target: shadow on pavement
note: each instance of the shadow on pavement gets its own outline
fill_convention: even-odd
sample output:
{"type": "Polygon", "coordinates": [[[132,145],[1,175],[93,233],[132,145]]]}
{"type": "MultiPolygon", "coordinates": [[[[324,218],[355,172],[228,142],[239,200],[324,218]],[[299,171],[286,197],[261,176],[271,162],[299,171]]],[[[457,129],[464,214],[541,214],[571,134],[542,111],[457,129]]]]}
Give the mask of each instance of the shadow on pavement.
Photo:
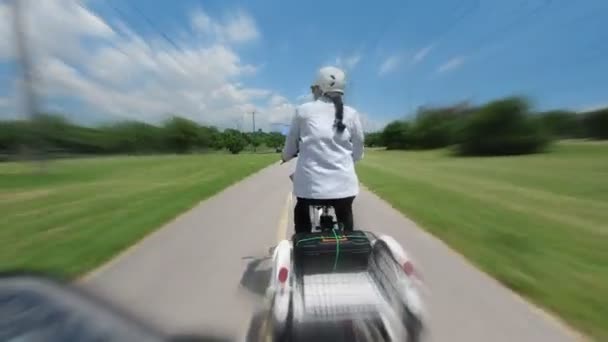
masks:
{"type": "MultiPolygon", "coordinates": [[[[240,286],[248,292],[261,299],[265,296],[266,289],[268,285],[271,273],[271,256],[261,257],[246,256],[241,259],[249,261],[243,274],[240,281],[240,286]]],[[[266,340],[267,328],[267,323],[268,311],[264,308],[260,306],[254,313],[249,323],[246,340],[253,342],[266,340]]]]}
{"type": "Polygon", "coordinates": [[[270,257],[263,257],[259,258],[251,257],[245,257],[242,259],[250,259],[245,271],[242,276],[240,282],[241,287],[258,296],[263,297],[265,293],[270,278],[271,270],[270,257]]]}
{"type": "Polygon", "coordinates": [[[262,311],[258,311],[253,315],[249,325],[245,341],[248,342],[256,342],[267,341],[269,336],[268,313],[269,312],[261,310],[262,311]]]}

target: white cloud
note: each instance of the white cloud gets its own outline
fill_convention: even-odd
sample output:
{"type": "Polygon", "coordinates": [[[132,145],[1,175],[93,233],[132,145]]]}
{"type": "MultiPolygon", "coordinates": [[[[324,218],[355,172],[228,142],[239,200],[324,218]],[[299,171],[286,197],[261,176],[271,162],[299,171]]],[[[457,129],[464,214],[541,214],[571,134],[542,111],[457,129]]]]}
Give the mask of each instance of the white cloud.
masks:
{"type": "Polygon", "coordinates": [[[385,127],[388,122],[385,120],[380,120],[372,118],[369,114],[365,113],[359,113],[362,127],[365,132],[376,132],[380,131],[385,127]]]}
{"type": "Polygon", "coordinates": [[[438,73],[443,73],[457,69],[462,66],[465,61],[464,57],[458,56],[460,57],[455,57],[449,60],[445,63],[438,67],[436,71],[438,73]]]}
{"type": "MultiPolygon", "coordinates": [[[[70,0],[56,0],[54,1],[22,1],[22,11],[24,19],[24,29],[28,44],[34,55],[47,54],[52,54],[67,58],[76,59],[83,56],[81,42],[81,38],[110,38],[116,34],[109,25],[96,15],[81,6],[78,1],[70,0]],[[48,39],[52,37],[57,39],[48,39]]],[[[0,6],[0,38],[0,59],[7,59],[15,56],[12,6],[11,2],[3,2],[0,6]]]]}
{"type": "MultiPolygon", "coordinates": [[[[30,6],[28,13],[32,21],[36,19],[38,29],[31,31],[36,69],[41,80],[37,87],[45,103],[52,103],[53,99],[68,97],[83,102],[82,112],[108,115],[155,122],[173,113],[205,123],[234,128],[234,122],[253,109],[259,110],[259,128],[266,128],[274,120],[288,120],[293,114],[294,106],[274,90],[246,87],[242,79],[257,72],[258,67],[245,63],[229,43],[240,43],[257,39],[260,35],[253,18],[243,11],[238,11],[219,20],[212,18],[202,11],[193,13],[191,24],[193,29],[204,35],[206,39],[179,40],[179,49],[164,43],[162,37],[141,37],[121,21],[111,26],[105,21],[79,5],[79,0],[36,1],[37,6],[30,6]],[[253,103],[264,103],[259,108],[253,103]],[[85,46],[82,38],[87,38],[85,46]]],[[[0,7],[0,61],[14,58],[12,53],[6,53],[7,41],[11,44],[10,9],[5,1],[0,7]]]]}
{"type": "Polygon", "coordinates": [[[296,102],[300,104],[311,101],[313,100],[313,96],[312,93],[308,92],[298,96],[296,99],[296,102]]]}
{"type": "Polygon", "coordinates": [[[208,16],[205,12],[200,9],[194,11],[191,18],[192,23],[193,27],[201,32],[205,32],[215,34],[216,27],[217,23],[208,16]]]}
{"type": "Polygon", "coordinates": [[[361,54],[357,53],[346,57],[337,57],[335,62],[338,67],[342,67],[346,69],[352,69],[358,65],[362,58],[361,54]]]}
{"type": "Polygon", "coordinates": [[[268,105],[271,107],[276,107],[289,102],[286,98],[280,95],[276,94],[275,94],[271,96],[268,102],[268,105]]]}
{"type": "Polygon", "coordinates": [[[384,60],[384,62],[380,65],[379,70],[379,75],[383,75],[390,72],[395,70],[399,67],[402,62],[402,56],[398,55],[392,55],[384,60]]]}
{"type": "Polygon", "coordinates": [[[244,42],[249,41],[256,40],[260,35],[254,20],[250,16],[243,12],[239,12],[235,17],[228,21],[225,27],[225,33],[228,40],[236,42],[244,42]]]}
{"type": "Polygon", "coordinates": [[[412,59],[412,64],[416,64],[420,62],[426,58],[426,57],[431,51],[434,47],[435,46],[431,44],[417,51],[414,55],[412,59]]]}
{"type": "Polygon", "coordinates": [[[266,108],[265,110],[261,110],[260,113],[261,124],[269,127],[271,123],[290,123],[295,112],[295,105],[285,102],[280,104],[266,108]]]}
{"type": "Polygon", "coordinates": [[[246,13],[242,11],[239,11],[232,15],[222,22],[220,22],[212,18],[206,13],[202,9],[198,9],[193,13],[191,18],[193,27],[199,31],[221,41],[234,42],[238,43],[252,41],[259,38],[260,34],[254,19],[246,13]]]}
{"type": "Polygon", "coordinates": [[[605,104],[600,104],[590,105],[584,106],[577,110],[580,113],[588,112],[593,111],[599,110],[601,109],[608,108],[608,103],[603,103],[605,104]]]}

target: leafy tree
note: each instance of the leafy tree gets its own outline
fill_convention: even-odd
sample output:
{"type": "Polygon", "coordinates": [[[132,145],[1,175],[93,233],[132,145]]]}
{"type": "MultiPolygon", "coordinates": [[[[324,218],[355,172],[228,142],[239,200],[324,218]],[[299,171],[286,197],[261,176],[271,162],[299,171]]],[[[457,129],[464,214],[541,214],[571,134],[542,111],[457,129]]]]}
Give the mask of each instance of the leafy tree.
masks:
{"type": "Polygon", "coordinates": [[[591,138],[596,139],[608,139],[608,108],[598,110],[594,111],[585,113],[584,116],[583,123],[586,135],[591,138]]]}
{"type": "MultiPolygon", "coordinates": [[[[530,153],[540,151],[549,141],[548,136],[559,138],[590,137],[597,139],[608,139],[608,108],[586,113],[575,113],[558,110],[531,115],[528,103],[521,98],[505,98],[477,107],[458,105],[436,108],[426,108],[419,111],[413,122],[395,121],[386,126],[382,132],[367,133],[365,139],[366,147],[385,146],[389,149],[436,148],[458,144],[460,153],[475,155],[492,155],[530,153]]],[[[220,131],[214,127],[202,126],[192,121],[177,116],[165,121],[161,127],[135,121],[126,121],[95,127],[80,126],[56,114],[41,114],[34,120],[0,121],[0,154],[9,157],[22,151],[32,151],[34,156],[41,149],[49,152],[102,154],[115,153],[156,153],[169,151],[183,153],[194,150],[226,148],[233,153],[239,153],[249,144],[255,146],[264,145],[277,149],[283,145],[285,138],[281,133],[267,133],[260,131],[244,134],[235,130],[220,131]]]]}
{"type": "Polygon", "coordinates": [[[174,117],[165,122],[164,128],[168,147],[173,151],[179,153],[185,153],[191,150],[199,141],[199,132],[200,126],[193,121],[179,117],[174,117]]]}
{"type": "Polygon", "coordinates": [[[416,147],[426,149],[430,149],[444,147],[450,145],[453,140],[453,124],[454,118],[450,116],[447,112],[440,110],[430,110],[419,113],[412,129],[412,134],[416,147]]]}
{"type": "Polygon", "coordinates": [[[402,121],[393,121],[386,126],[381,134],[382,140],[388,149],[404,149],[412,147],[412,139],[411,135],[410,126],[408,122],[402,121]]]}
{"type": "Polygon", "coordinates": [[[13,121],[4,121],[0,122],[0,150],[9,153],[16,153],[20,147],[28,144],[28,138],[31,134],[31,126],[29,122],[22,120],[15,120],[13,121]]]}
{"type": "Polygon", "coordinates": [[[103,128],[104,134],[107,138],[106,148],[115,153],[148,153],[166,150],[164,130],[156,126],[134,121],[124,121],[103,128]]]}
{"type": "Polygon", "coordinates": [[[472,114],[465,125],[463,133],[463,141],[460,146],[460,153],[467,155],[501,155],[524,154],[538,152],[548,143],[548,138],[543,132],[540,122],[529,116],[529,104],[521,98],[512,97],[488,103],[478,111],[472,114]]]}
{"type": "Polygon", "coordinates": [[[274,149],[277,149],[284,145],[285,138],[281,133],[275,132],[271,132],[273,133],[269,133],[266,137],[266,145],[274,149]]]}
{"type": "Polygon", "coordinates": [[[226,148],[233,154],[237,154],[243,150],[247,144],[247,141],[244,135],[240,131],[232,129],[226,129],[223,134],[223,143],[226,148]]]}
{"type": "Polygon", "coordinates": [[[365,134],[365,146],[370,147],[378,147],[385,146],[385,145],[382,138],[382,132],[373,132],[365,134]]]}
{"type": "Polygon", "coordinates": [[[259,132],[255,132],[249,135],[250,139],[250,143],[254,148],[255,149],[261,145],[264,140],[264,133],[260,130],[257,131],[259,132]]]}
{"type": "Polygon", "coordinates": [[[199,130],[198,137],[197,146],[203,148],[208,148],[219,149],[223,147],[220,137],[221,133],[216,127],[208,126],[202,126],[199,130]]]}
{"type": "Polygon", "coordinates": [[[546,112],[539,113],[541,123],[548,133],[557,138],[578,138],[584,135],[583,121],[582,118],[583,116],[573,112],[562,110],[555,110],[546,112]]]}

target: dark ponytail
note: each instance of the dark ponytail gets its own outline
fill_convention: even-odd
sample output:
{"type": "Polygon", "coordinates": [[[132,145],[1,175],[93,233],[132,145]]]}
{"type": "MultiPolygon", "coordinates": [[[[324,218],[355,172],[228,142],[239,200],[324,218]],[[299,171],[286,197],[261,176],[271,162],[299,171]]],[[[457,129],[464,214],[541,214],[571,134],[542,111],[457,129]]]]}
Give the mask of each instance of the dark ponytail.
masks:
{"type": "Polygon", "coordinates": [[[342,96],[343,95],[339,93],[333,92],[325,95],[333,102],[335,109],[335,117],[334,126],[340,134],[344,131],[346,127],[343,121],[344,106],[342,96]]]}

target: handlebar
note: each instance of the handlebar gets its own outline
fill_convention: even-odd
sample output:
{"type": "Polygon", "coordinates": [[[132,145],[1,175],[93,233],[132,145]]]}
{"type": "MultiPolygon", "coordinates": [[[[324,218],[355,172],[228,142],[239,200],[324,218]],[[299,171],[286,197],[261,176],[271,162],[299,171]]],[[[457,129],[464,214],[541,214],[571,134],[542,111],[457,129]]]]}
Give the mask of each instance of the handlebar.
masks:
{"type": "MultiPolygon", "coordinates": [[[[285,160],[281,159],[281,161],[280,165],[285,164],[286,162],[285,160]]],[[[298,157],[299,153],[297,153],[291,158],[294,158],[298,157]]]]}

